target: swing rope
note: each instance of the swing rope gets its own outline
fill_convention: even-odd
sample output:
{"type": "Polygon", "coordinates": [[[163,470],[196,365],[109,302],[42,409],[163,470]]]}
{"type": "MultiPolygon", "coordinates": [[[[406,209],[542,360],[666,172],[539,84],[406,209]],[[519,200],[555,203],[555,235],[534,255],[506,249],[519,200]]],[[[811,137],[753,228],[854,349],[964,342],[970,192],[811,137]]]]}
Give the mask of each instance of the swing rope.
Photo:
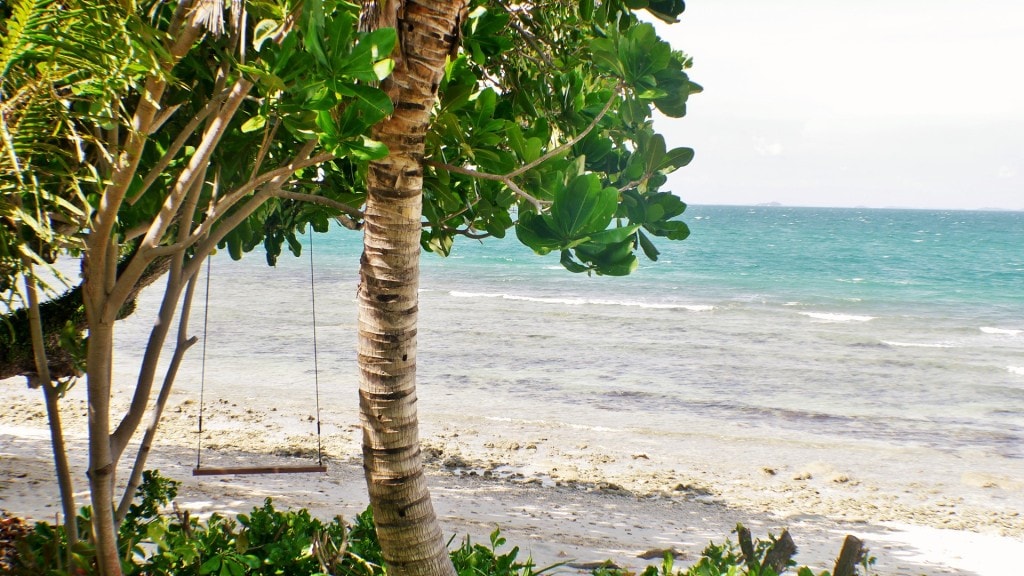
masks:
{"type": "Polygon", "coordinates": [[[309,234],[309,249],[311,306],[312,326],[313,359],[314,369],[315,405],[316,428],[317,430],[317,457],[319,466],[323,466],[322,448],[321,441],[321,428],[319,394],[319,377],[317,343],[316,317],[315,281],[313,255],[313,234],[312,225],[310,225],[309,234]]]}
{"type": "Polygon", "coordinates": [[[203,467],[201,462],[204,407],[208,325],[211,267],[211,259],[207,256],[207,271],[204,310],[203,343],[201,365],[200,400],[198,422],[198,431],[196,465],[192,472],[195,476],[262,474],[295,473],[323,473],[327,471],[323,461],[319,395],[319,377],[316,325],[315,283],[313,251],[313,230],[310,226],[309,236],[311,308],[315,399],[315,409],[317,448],[317,465],[263,466],[237,467],[203,467]]]}
{"type": "Polygon", "coordinates": [[[205,374],[207,351],[207,335],[209,304],[211,269],[211,259],[208,255],[206,263],[207,265],[207,271],[205,285],[204,308],[203,342],[201,360],[201,381],[198,426],[196,463],[195,470],[201,469],[201,455],[204,408],[205,382],[205,374]]]}

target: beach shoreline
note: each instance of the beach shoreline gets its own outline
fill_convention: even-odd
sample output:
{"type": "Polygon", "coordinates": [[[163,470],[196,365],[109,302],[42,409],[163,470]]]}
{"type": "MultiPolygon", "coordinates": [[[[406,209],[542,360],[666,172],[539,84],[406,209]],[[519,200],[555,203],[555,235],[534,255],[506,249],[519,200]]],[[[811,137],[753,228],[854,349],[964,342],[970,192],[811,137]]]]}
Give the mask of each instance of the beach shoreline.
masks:
{"type": "MultiPolygon", "coordinates": [[[[693,463],[667,462],[663,453],[616,441],[616,431],[590,426],[545,426],[525,420],[465,417],[461,420],[423,410],[423,446],[435,507],[446,532],[484,542],[495,528],[542,565],[565,562],[585,566],[608,559],[633,571],[655,561],[638,557],[652,550],[678,550],[683,564],[694,561],[709,541],[723,542],[739,521],[763,538],[789,528],[800,550],[797,561],[820,570],[829,569],[846,533],[863,538],[877,559],[877,574],[936,574],[983,575],[1003,573],[997,560],[1024,555],[1024,520],[1019,516],[1024,489],[1011,478],[977,471],[976,478],[957,478],[950,487],[919,486],[917,492],[898,481],[889,487],[841,461],[802,461],[793,450],[778,451],[779,439],[765,439],[765,456],[749,462],[748,471],[729,475],[707,461],[709,448],[721,450],[721,442],[754,441],[722,437],[709,444],[697,434],[680,452],[693,455],[693,463]]],[[[323,451],[329,468],[328,474],[198,478],[190,476],[196,462],[195,401],[172,396],[148,467],[182,483],[177,504],[195,513],[245,513],[271,496],[278,508],[306,507],[318,517],[353,516],[367,506],[359,454],[359,434],[354,412],[325,426],[323,451]]],[[[10,381],[1,384],[12,408],[0,416],[0,507],[16,515],[53,521],[59,508],[41,396],[10,381]]],[[[282,410],[218,401],[207,408],[210,420],[223,422],[204,433],[204,465],[307,463],[316,455],[316,441],[308,429],[308,417],[282,410]]],[[[62,404],[73,467],[80,474],[85,463],[84,402],[76,389],[62,404]]],[[[889,473],[904,454],[873,455],[889,473]]],[[[85,504],[85,481],[78,481],[79,504],[85,504]]],[[[746,446],[737,452],[750,456],[746,446]]]]}

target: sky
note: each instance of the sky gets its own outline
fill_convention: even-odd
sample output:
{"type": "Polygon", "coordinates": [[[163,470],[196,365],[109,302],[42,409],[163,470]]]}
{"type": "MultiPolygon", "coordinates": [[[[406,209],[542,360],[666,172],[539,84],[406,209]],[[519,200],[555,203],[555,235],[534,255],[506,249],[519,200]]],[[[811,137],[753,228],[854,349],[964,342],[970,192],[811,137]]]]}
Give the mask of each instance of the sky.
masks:
{"type": "Polygon", "coordinates": [[[692,204],[758,204],[775,202],[793,206],[883,207],[1024,210],[1024,1],[866,0],[690,0],[679,24],[659,26],[659,34],[695,60],[689,76],[704,87],[704,92],[691,97],[685,119],[656,118],[655,124],[671,146],[689,146],[697,151],[693,163],[671,175],[668,188],[692,204]]]}

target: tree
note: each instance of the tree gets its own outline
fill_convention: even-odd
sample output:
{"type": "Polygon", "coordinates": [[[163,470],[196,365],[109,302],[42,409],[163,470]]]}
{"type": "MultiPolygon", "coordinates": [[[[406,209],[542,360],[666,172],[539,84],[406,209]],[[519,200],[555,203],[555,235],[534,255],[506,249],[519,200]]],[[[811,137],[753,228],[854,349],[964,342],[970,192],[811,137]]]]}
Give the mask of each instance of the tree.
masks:
{"type": "MultiPolygon", "coordinates": [[[[16,300],[12,285],[25,282],[27,306],[7,317],[12,354],[2,361],[58,397],[78,369],[85,369],[90,407],[90,489],[101,574],[119,574],[116,524],[141,470],[178,362],[192,342],[184,322],[121,506],[114,507],[113,486],[118,464],[144,416],[155,383],[157,360],[180,301],[184,321],[201,261],[219,245],[236,257],[262,243],[271,262],[285,244],[298,253],[295,233],[308,225],[323,231],[331,215],[365,231],[360,283],[360,397],[368,486],[387,562],[394,573],[452,574],[424,481],[417,439],[415,380],[418,262],[420,247],[446,255],[456,237],[504,237],[509,229],[540,254],[559,251],[563,265],[573,272],[624,275],[637,267],[636,251],[658,258],[651,237],[686,238],[682,200],[661,190],[666,174],[690,161],[691,149],[668,149],[651,124],[651,109],[681,117],[689,95],[700,89],[685,76],[690,60],[672,49],[632,13],[639,8],[670,21],[683,9],[681,0],[621,0],[511,4],[496,0],[450,1],[390,0],[364,8],[364,33],[356,34],[354,7],[341,1],[320,0],[232,3],[233,12],[212,0],[183,0],[174,6],[152,0],[117,6],[88,1],[24,0],[5,10],[2,67],[4,198],[0,274],[6,299],[16,300]],[[129,312],[138,290],[166,274],[165,294],[128,411],[116,423],[110,414],[112,340],[115,320],[129,312]],[[81,253],[84,280],[65,297],[40,304],[36,271],[58,253],[81,253]]],[[[55,407],[50,429],[60,430],[55,407]]]]}
{"type": "Polygon", "coordinates": [[[352,227],[361,195],[351,183],[365,161],[387,152],[365,136],[368,127],[391,111],[387,95],[370,85],[389,73],[394,31],[384,30],[356,37],[357,7],[341,3],[296,5],[288,0],[232,4],[230,12],[213,0],[183,0],[179,3],[25,0],[3,6],[0,74],[3,202],[0,206],[0,287],[8,304],[19,300],[18,283],[25,285],[22,307],[5,318],[5,375],[22,374],[45,391],[69,541],[75,541],[75,504],[62,439],[57,399],[84,371],[89,409],[89,486],[98,569],[102,575],[121,574],[117,529],[138,484],[159,418],[183,353],[194,343],[183,320],[174,352],[120,505],[114,505],[117,467],[150,406],[159,357],[182,296],[185,320],[201,262],[219,245],[237,257],[263,242],[272,262],[286,242],[294,253],[301,249],[294,235],[308,225],[323,232],[333,215],[352,227]],[[129,409],[118,417],[111,414],[113,336],[116,320],[129,313],[140,289],[165,276],[163,300],[147,346],[129,409]],[[36,271],[63,253],[81,256],[81,283],[63,296],[43,305],[38,293],[46,287],[36,271]],[[322,190],[313,169],[335,185],[322,190]]]}
{"type": "Polygon", "coordinates": [[[454,575],[424,480],[418,441],[415,376],[419,245],[446,255],[455,236],[501,236],[514,225],[519,239],[541,254],[560,250],[562,264],[571,271],[623,275],[635,270],[637,248],[654,260],[658,253],[647,234],[682,240],[689,233],[684,223],[674,220],[686,207],[675,195],[658,191],[667,173],[690,161],[692,149],[665,150],[664,138],[654,133],[649,117],[653,106],[672,116],[682,116],[688,95],[700,89],[684,75],[690,61],[657,38],[651,25],[638,22],[631,8],[649,8],[655,15],[671,20],[682,10],[682,2],[559,1],[540,4],[477,0],[465,7],[461,1],[402,0],[365,4],[364,17],[370,28],[393,27],[398,31],[394,73],[382,84],[394,104],[394,114],[373,128],[373,138],[388,147],[388,156],[371,162],[368,174],[359,295],[359,367],[366,478],[384,557],[392,574],[454,575]]]}

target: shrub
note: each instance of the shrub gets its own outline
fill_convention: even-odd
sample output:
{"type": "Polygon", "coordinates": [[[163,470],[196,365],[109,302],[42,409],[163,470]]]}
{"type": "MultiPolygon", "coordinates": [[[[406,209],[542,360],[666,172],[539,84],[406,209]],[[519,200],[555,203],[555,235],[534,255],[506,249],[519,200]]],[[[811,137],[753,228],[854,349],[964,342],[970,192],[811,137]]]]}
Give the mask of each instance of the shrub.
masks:
{"type": "MultiPolygon", "coordinates": [[[[123,571],[130,575],[235,576],[386,576],[370,508],[358,515],[350,526],[339,517],[326,524],[303,509],[296,511],[277,511],[268,497],[262,506],[232,519],[215,513],[204,523],[173,505],[179,483],[161,476],[158,471],[147,471],[120,531],[123,571]]],[[[722,545],[708,544],[698,562],[684,569],[675,568],[673,556],[668,552],[660,564],[647,567],[639,576],[777,576],[795,565],[790,559],[795,549],[788,536],[752,541],[748,530],[738,525],[739,546],[727,540],[722,545]]],[[[95,574],[94,550],[88,541],[82,541],[69,550],[63,527],[40,522],[31,531],[19,530],[13,538],[16,554],[4,554],[5,572],[13,575],[86,576],[95,574]]],[[[489,546],[472,542],[468,536],[450,553],[458,576],[539,576],[562,565],[558,564],[538,569],[531,558],[520,560],[518,546],[499,554],[506,540],[497,529],[490,536],[489,546]]],[[[637,576],[617,568],[600,568],[592,571],[592,576],[637,576]]],[[[90,508],[83,507],[77,519],[83,534],[88,534],[90,508]]],[[[798,568],[796,576],[816,576],[810,568],[798,568]]],[[[875,559],[864,556],[860,564],[866,571],[875,559]]],[[[831,576],[826,571],[817,576],[831,576]]]]}

